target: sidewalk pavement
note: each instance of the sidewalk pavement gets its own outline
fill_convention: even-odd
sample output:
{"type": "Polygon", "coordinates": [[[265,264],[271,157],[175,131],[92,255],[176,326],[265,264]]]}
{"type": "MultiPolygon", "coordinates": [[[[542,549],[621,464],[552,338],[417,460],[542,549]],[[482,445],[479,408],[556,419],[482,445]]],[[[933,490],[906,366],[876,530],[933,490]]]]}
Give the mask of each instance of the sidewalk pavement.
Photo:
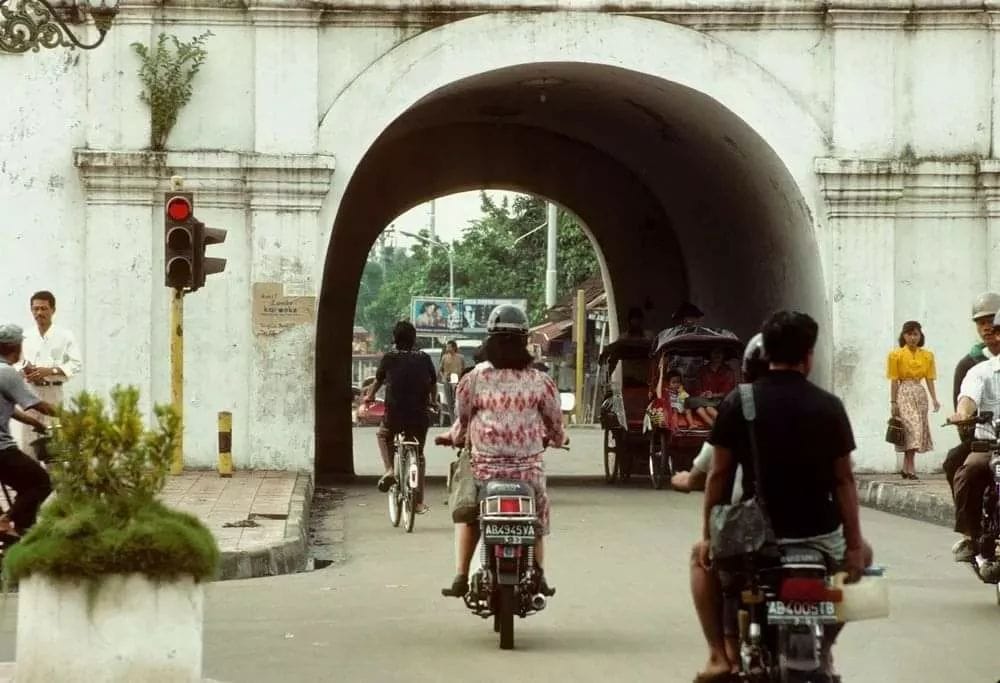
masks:
{"type": "Polygon", "coordinates": [[[890,513],[952,528],[954,524],[955,508],[948,484],[943,474],[921,474],[919,480],[902,480],[898,474],[856,474],[859,501],[862,505],[890,513]]]}
{"type": "Polygon", "coordinates": [[[305,472],[267,471],[236,471],[231,478],[221,478],[216,471],[189,471],[176,476],[170,476],[161,495],[162,501],[170,507],[197,516],[217,538],[221,556],[217,580],[240,579],[291,573],[303,570],[306,566],[308,542],[308,522],[313,490],[311,473],[305,472]]]}
{"type": "MultiPolygon", "coordinates": [[[[16,683],[16,679],[15,675],[16,671],[16,662],[0,662],[0,683],[16,683]]],[[[202,683],[220,683],[212,679],[202,679],[202,683]]]]}

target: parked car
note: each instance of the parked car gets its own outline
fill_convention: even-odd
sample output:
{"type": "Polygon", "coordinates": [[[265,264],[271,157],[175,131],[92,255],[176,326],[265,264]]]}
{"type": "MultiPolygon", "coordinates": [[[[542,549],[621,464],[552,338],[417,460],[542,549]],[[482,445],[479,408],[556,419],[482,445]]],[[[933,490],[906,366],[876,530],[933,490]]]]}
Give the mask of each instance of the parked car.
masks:
{"type": "Polygon", "coordinates": [[[375,400],[370,403],[361,402],[357,407],[355,411],[355,424],[358,426],[378,426],[383,420],[385,413],[385,390],[383,386],[376,395],[375,400]]]}

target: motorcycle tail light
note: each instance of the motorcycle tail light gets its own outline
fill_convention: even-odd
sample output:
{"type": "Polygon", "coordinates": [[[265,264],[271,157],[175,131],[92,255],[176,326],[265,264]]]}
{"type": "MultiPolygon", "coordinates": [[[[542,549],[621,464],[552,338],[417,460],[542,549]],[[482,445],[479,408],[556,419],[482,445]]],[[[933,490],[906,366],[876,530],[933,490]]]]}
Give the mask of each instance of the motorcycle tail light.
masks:
{"type": "Polygon", "coordinates": [[[829,588],[824,579],[812,578],[793,577],[784,579],[779,590],[779,599],[786,602],[792,601],[811,602],[842,602],[842,590],[829,588]]]}
{"type": "Polygon", "coordinates": [[[500,513],[521,513],[521,499],[517,498],[501,498],[499,509],[500,513]]]}

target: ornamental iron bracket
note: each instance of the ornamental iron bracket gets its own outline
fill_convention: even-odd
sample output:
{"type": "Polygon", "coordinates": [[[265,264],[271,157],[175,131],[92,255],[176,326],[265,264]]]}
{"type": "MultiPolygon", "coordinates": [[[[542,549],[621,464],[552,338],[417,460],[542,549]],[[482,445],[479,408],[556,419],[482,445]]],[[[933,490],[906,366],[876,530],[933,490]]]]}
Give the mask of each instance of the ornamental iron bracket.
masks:
{"type": "Polygon", "coordinates": [[[94,49],[102,43],[118,11],[117,4],[92,7],[85,11],[92,17],[100,35],[95,42],[88,44],[82,42],[71,30],[64,19],[61,11],[45,0],[0,0],[0,52],[13,53],[23,53],[30,50],[37,52],[42,48],[94,49]]]}

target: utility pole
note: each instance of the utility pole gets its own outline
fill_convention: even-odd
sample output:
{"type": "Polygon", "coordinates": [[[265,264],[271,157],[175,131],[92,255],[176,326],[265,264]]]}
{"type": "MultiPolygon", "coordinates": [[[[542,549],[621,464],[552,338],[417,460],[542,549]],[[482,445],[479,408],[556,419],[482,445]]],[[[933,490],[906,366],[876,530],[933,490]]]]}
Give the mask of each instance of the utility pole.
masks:
{"type": "Polygon", "coordinates": [[[547,202],[547,256],[545,298],[546,309],[550,309],[556,305],[557,297],[557,250],[558,228],[558,209],[554,203],[547,202]]]}
{"type": "Polygon", "coordinates": [[[436,239],[436,206],[435,201],[433,198],[429,203],[430,205],[429,209],[430,219],[429,232],[431,239],[436,239]]]}

